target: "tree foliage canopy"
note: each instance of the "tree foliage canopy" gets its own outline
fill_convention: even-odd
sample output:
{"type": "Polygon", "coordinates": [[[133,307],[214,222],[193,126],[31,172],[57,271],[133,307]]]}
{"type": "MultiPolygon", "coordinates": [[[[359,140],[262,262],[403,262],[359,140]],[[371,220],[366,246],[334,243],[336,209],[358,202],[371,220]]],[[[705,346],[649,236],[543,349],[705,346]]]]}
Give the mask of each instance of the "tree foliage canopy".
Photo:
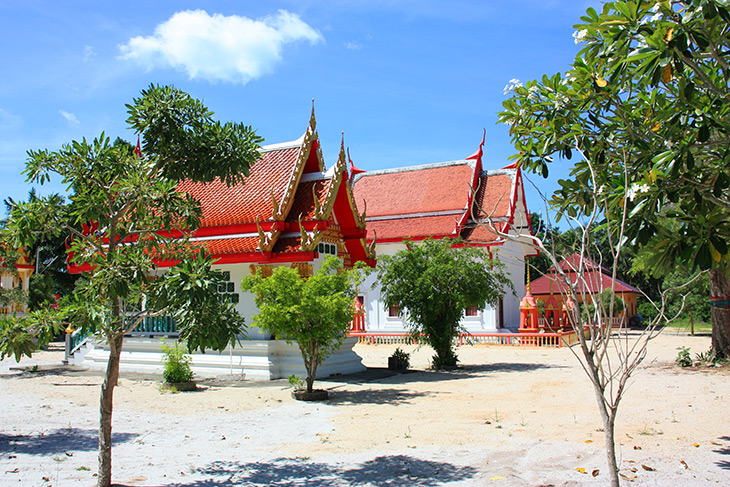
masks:
{"type": "Polygon", "coordinates": [[[380,256],[377,269],[380,291],[386,306],[398,306],[401,314],[415,336],[424,335],[424,340],[435,349],[434,364],[437,368],[444,365],[455,365],[457,360],[453,347],[453,340],[461,330],[460,323],[466,309],[473,307],[481,310],[486,304],[495,305],[511,285],[501,263],[488,257],[484,249],[472,247],[453,247],[460,242],[448,239],[440,240],[427,239],[417,244],[410,242],[406,250],[402,250],[391,256],[380,256]]]}
{"type": "Polygon", "coordinates": [[[312,277],[302,278],[297,270],[289,267],[277,267],[269,277],[264,278],[260,272],[245,277],[241,288],[255,294],[259,313],[252,318],[254,325],[288,342],[296,342],[300,350],[308,373],[306,390],[311,393],[318,366],[342,345],[354,314],[354,300],[357,295],[357,287],[362,281],[362,270],[358,267],[348,270],[343,269],[340,260],[330,255],[312,277]]]}
{"type": "Polygon", "coordinates": [[[590,214],[594,207],[593,192],[598,192],[607,219],[618,218],[625,204],[629,211],[627,235],[644,245],[656,235],[656,264],[670,270],[676,259],[704,269],[727,265],[729,255],[727,242],[730,237],[730,102],[728,53],[730,42],[728,2],[716,0],[685,1],[635,1],[606,3],[600,14],[591,8],[582,18],[575,36],[581,47],[570,71],[514,86],[514,95],[504,102],[499,121],[510,124],[513,143],[521,154],[514,156],[524,167],[546,176],[553,157],[571,158],[579,152],[585,158],[575,163],[570,180],[560,180],[561,187],[552,201],[569,215],[590,214]],[[671,232],[657,220],[662,214],[681,224],[671,232]]]}
{"type": "Polygon", "coordinates": [[[559,181],[561,187],[553,196],[552,203],[569,216],[601,217],[614,249],[623,239],[646,247],[648,263],[656,272],[672,273],[677,263],[695,270],[709,270],[713,326],[712,346],[716,355],[730,355],[730,308],[725,300],[730,293],[730,62],[730,2],[726,0],[671,0],[662,1],[626,1],[606,3],[600,14],[591,8],[576,26],[575,42],[581,46],[570,71],[529,82],[512,84],[513,96],[504,102],[499,121],[511,125],[510,132],[518,155],[512,156],[523,166],[547,177],[552,158],[580,155],[568,180],[559,181]]]}

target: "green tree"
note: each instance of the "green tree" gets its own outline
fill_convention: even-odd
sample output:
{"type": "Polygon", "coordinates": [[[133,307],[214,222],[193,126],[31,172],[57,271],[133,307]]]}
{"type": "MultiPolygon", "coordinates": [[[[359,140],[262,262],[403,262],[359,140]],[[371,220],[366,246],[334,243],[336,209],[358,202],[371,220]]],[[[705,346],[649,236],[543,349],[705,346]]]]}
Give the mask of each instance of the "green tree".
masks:
{"type": "MultiPolygon", "coordinates": [[[[561,188],[553,195],[552,202],[567,218],[582,222],[583,228],[590,228],[600,219],[614,259],[614,276],[624,244],[648,245],[653,267],[669,271],[678,262],[692,268],[710,270],[711,292],[716,297],[730,294],[728,238],[730,234],[730,124],[728,42],[728,2],[724,0],[690,0],[686,1],[626,1],[605,3],[600,14],[590,7],[576,27],[575,40],[581,47],[567,75],[557,74],[523,84],[512,83],[513,96],[504,102],[499,121],[509,124],[512,141],[519,154],[513,156],[522,167],[547,177],[552,158],[579,156],[569,179],[559,181],[561,188]]],[[[586,370],[594,385],[604,425],[611,484],[619,485],[613,437],[614,418],[628,377],[642,359],[646,351],[643,345],[619,359],[618,373],[605,375],[606,353],[581,341],[586,370]]],[[[730,353],[730,310],[719,306],[713,309],[713,347],[718,354],[730,353]]],[[[664,298],[657,318],[663,320],[666,302],[664,298]]],[[[588,248],[587,238],[581,248],[588,248]]]]}
{"type": "MultiPolygon", "coordinates": [[[[55,301],[54,293],[61,297],[69,295],[73,292],[75,282],[78,276],[70,273],[66,265],[66,235],[38,234],[34,241],[25,246],[25,251],[36,267],[36,271],[30,280],[29,295],[29,309],[36,309],[44,303],[51,304],[55,301]],[[36,277],[40,275],[44,277],[36,277]]],[[[4,200],[8,215],[12,212],[13,207],[17,204],[11,197],[4,200]]],[[[31,188],[28,194],[28,202],[39,199],[35,188],[31,188]]],[[[50,198],[59,200],[53,204],[64,205],[64,197],[54,193],[50,198]]],[[[80,225],[75,226],[80,230],[80,225]]]]}
{"type": "MultiPolygon", "coordinates": [[[[171,87],[152,86],[129,106],[129,125],[143,134],[146,153],[139,157],[129,150],[128,144],[112,144],[104,134],[92,141],[73,141],[57,151],[30,151],[25,173],[29,182],[42,184],[57,176],[70,188],[70,204],[63,204],[58,198],[46,197],[14,204],[8,220],[6,233],[12,248],[34,241],[40,236],[67,236],[69,241],[69,261],[84,270],[88,278],[81,281],[75,293],[55,318],[66,320],[84,332],[98,335],[110,343],[110,355],[101,389],[100,412],[98,486],[111,486],[111,421],[114,388],[117,382],[124,335],[132,331],[145,317],[173,313],[182,339],[186,340],[190,349],[223,348],[242,332],[243,320],[229,304],[221,302],[216,291],[222,275],[211,268],[212,261],[203,250],[197,251],[185,236],[200,225],[201,205],[188,195],[176,192],[176,181],[189,178],[201,182],[209,182],[218,178],[230,184],[242,183],[242,176],[259,156],[257,149],[260,140],[249,127],[214,122],[210,111],[187,94],[171,87]],[[156,259],[173,259],[181,262],[160,278],[152,278],[156,259]],[[184,232],[181,238],[170,238],[172,231],[184,232]]],[[[27,353],[28,337],[35,333],[41,341],[49,334],[39,334],[50,321],[39,315],[30,317],[27,326],[5,327],[2,355],[27,353]]]]}
{"type": "MultiPolygon", "coordinates": [[[[523,167],[547,176],[549,163],[558,155],[569,159],[578,152],[582,157],[574,166],[570,180],[560,181],[561,188],[551,200],[569,216],[588,215],[597,203],[606,221],[619,218],[626,207],[626,237],[631,243],[651,245],[652,266],[669,274],[677,262],[694,269],[709,270],[711,296],[725,298],[730,295],[730,102],[728,50],[730,46],[730,3],[726,0],[676,0],[672,1],[627,1],[606,3],[600,14],[591,8],[576,26],[576,43],[581,46],[570,71],[522,84],[513,83],[514,95],[503,104],[500,121],[510,124],[513,143],[520,154],[515,157],[523,167]],[[594,204],[593,193],[601,195],[594,204]]],[[[712,345],[716,355],[730,356],[730,306],[721,298],[712,309],[712,345]]]]}
{"type": "Polygon", "coordinates": [[[433,359],[433,366],[437,368],[456,365],[458,360],[454,348],[454,340],[463,330],[460,323],[466,309],[473,307],[481,310],[487,304],[496,305],[500,297],[511,288],[511,283],[500,262],[490,259],[483,249],[465,246],[456,248],[460,241],[448,239],[440,240],[428,239],[416,244],[408,241],[407,248],[392,255],[379,257],[377,272],[381,295],[385,306],[398,306],[401,314],[410,328],[412,334],[432,347],[436,354],[433,359]]]}
{"type": "Polygon", "coordinates": [[[33,274],[30,278],[28,296],[28,309],[32,311],[33,310],[47,308],[56,303],[56,302],[53,290],[53,281],[49,274],[33,274]]]}
{"type": "Polygon", "coordinates": [[[264,278],[260,272],[244,277],[241,288],[255,294],[259,313],[253,317],[253,325],[271,333],[289,343],[296,342],[300,350],[307,371],[306,390],[311,393],[318,368],[329,356],[341,346],[354,315],[354,300],[357,295],[357,288],[362,280],[362,270],[358,267],[348,270],[343,269],[340,260],[330,255],[312,277],[302,278],[297,270],[289,267],[277,267],[271,276],[264,278]]]}

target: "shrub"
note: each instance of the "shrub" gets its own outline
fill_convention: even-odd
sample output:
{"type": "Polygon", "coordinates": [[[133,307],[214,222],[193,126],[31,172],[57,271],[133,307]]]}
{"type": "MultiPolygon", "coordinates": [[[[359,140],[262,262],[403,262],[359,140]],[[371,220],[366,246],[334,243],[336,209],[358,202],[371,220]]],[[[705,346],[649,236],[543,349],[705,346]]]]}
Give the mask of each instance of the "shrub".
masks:
{"type": "Polygon", "coordinates": [[[679,366],[684,367],[689,367],[693,365],[691,357],[690,350],[688,347],[678,347],[679,352],[675,361],[679,366]]]}
{"type": "Polygon", "coordinates": [[[398,347],[395,350],[391,356],[398,364],[399,368],[408,369],[410,365],[410,355],[398,347]]]}
{"type": "Polygon", "coordinates": [[[191,358],[185,354],[183,349],[177,341],[174,347],[169,345],[163,341],[161,348],[164,354],[163,361],[164,368],[163,375],[164,381],[171,384],[176,383],[190,382],[193,377],[193,373],[191,369],[191,358]]]}

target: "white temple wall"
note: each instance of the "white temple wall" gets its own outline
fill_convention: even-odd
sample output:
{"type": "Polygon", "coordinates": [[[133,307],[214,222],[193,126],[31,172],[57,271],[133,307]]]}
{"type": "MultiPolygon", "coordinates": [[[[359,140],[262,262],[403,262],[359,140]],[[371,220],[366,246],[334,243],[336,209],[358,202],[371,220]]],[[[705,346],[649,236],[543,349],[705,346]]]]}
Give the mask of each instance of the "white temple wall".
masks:
{"type": "MultiPolygon", "coordinates": [[[[475,316],[464,316],[461,323],[468,331],[473,333],[516,332],[519,327],[519,297],[515,294],[524,289],[524,247],[520,244],[507,242],[501,246],[493,246],[493,256],[505,264],[505,270],[511,277],[515,291],[506,288],[502,305],[503,326],[499,328],[499,308],[488,306],[482,310],[478,310],[475,316]]],[[[389,332],[400,333],[409,331],[406,324],[400,317],[389,316],[389,310],[385,308],[380,298],[380,292],[375,271],[373,272],[361,286],[359,294],[364,297],[365,324],[367,332],[389,332]]],[[[378,258],[384,255],[392,255],[398,251],[407,248],[402,242],[377,244],[376,251],[378,258]]]]}

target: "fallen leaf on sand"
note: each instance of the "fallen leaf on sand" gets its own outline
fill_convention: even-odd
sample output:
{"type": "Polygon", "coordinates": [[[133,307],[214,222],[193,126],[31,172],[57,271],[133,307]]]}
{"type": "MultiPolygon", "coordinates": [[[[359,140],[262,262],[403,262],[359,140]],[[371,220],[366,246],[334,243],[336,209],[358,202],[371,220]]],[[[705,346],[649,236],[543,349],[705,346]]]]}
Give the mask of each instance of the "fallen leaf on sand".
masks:
{"type": "Polygon", "coordinates": [[[590,440],[585,440],[585,443],[591,443],[594,441],[592,440],[588,439],[590,440]]]}
{"type": "Polygon", "coordinates": [[[642,448],[641,446],[635,445],[633,447],[634,450],[641,450],[642,448]]]}
{"type": "Polygon", "coordinates": [[[50,480],[50,478],[45,476],[43,476],[42,479],[43,480],[47,482],[51,481],[50,480]]]}
{"type": "Polygon", "coordinates": [[[693,443],[693,446],[697,448],[697,447],[701,446],[697,443],[693,443]]]}
{"type": "Polygon", "coordinates": [[[586,474],[586,469],[582,467],[578,467],[574,469],[576,470],[576,471],[583,474],[586,474]]]}
{"type": "Polygon", "coordinates": [[[6,471],[6,473],[18,473],[19,471],[19,470],[16,466],[16,468],[12,470],[6,471]]]}
{"type": "Polygon", "coordinates": [[[491,421],[487,420],[486,420],[484,424],[491,424],[491,421]]]}
{"type": "Polygon", "coordinates": [[[636,475],[628,476],[624,474],[620,473],[620,477],[628,481],[633,482],[636,477],[636,475]]]}
{"type": "Polygon", "coordinates": [[[633,439],[633,437],[627,433],[626,432],[626,436],[631,439],[633,439]]]}
{"type": "Polygon", "coordinates": [[[647,471],[656,471],[656,469],[652,467],[648,466],[644,464],[641,464],[642,468],[647,471]]]}
{"type": "Polygon", "coordinates": [[[717,446],[723,446],[722,444],[714,441],[711,441],[711,444],[717,446]]]}
{"type": "Polygon", "coordinates": [[[597,477],[598,476],[600,472],[599,469],[594,469],[591,473],[591,474],[593,477],[597,477]]]}
{"type": "Polygon", "coordinates": [[[497,480],[504,478],[504,476],[495,476],[497,477],[493,477],[489,478],[490,481],[497,480]]]}
{"type": "Polygon", "coordinates": [[[73,453],[67,452],[65,452],[65,455],[69,457],[73,457],[73,453]]]}
{"type": "Polygon", "coordinates": [[[680,460],[680,464],[686,469],[688,470],[690,469],[688,465],[684,460],[680,460]]]}
{"type": "Polygon", "coordinates": [[[633,467],[629,469],[632,473],[636,473],[637,472],[637,468],[633,467]]]}

